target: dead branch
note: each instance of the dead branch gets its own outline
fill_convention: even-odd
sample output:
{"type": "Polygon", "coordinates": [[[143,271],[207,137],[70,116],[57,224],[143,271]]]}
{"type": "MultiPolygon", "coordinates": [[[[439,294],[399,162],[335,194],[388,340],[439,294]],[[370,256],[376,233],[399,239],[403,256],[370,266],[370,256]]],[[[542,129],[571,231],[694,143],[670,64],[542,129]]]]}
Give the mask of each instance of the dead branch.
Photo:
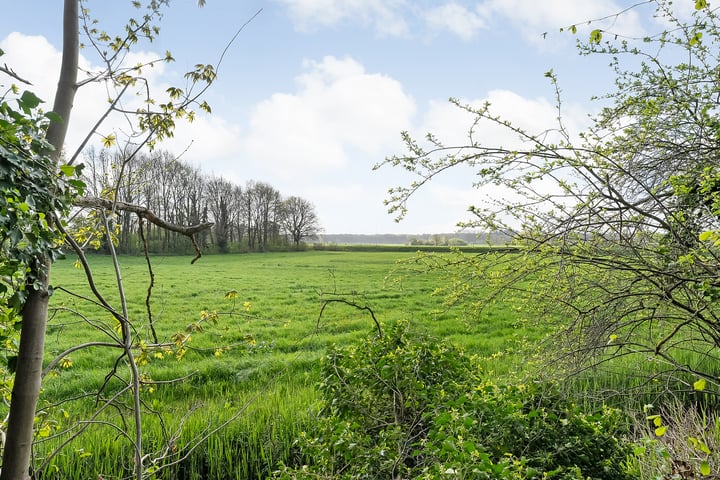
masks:
{"type": "Polygon", "coordinates": [[[90,208],[100,208],[108,210],[118,210],[135,213],[139,216],[160,227],[183,235],[190,239],[196,252],[196,256],[190,263],[194,263],[202,256],[200,248],[194,237],[195,234],[211,228],[214,224],[213,222],[207,222],[189,226],[178,225],[166,221],[160,218],[146,207],[121,201],[112,201],[107,199],[95,197],[81,197],[75,200],[76,206],[90,208]]]}
{"type": "Polygon", "coordinates": [[[369,312],[371,317],[374,322],[378,332],[378,337],[382,338],[383,334],[381,326],[379,322],[375,316],[374,312],[369,306],[365,305],[361,305],[352,300],[350,300],[343,298],[332,298],[328,299],[324,299],[320,311],[317,322],[317,329],[319,330],[320,323],[324,312],[329,303],[341,303],[356,308],[356,309],[369,312]]]}

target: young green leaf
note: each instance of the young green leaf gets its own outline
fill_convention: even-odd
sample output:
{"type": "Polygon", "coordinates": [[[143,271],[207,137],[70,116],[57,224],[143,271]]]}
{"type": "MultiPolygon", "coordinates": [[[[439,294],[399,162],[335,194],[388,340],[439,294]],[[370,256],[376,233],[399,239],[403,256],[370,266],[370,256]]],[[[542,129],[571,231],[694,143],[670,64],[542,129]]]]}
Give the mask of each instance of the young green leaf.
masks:
{"type": "Polygon", "coordinates": [[[702,33],[700,32],[695,32],[691,38],[688,45],[693,46],[699,43],[702,38],[702,33]]]}
{"type": "Polygon", "coordinates": [[[64,164],[59,167],[63,175],[69,177],[73,176],[75,173],[75,167],[71,165],[65,164],[64,164]]]}
{"type": "Polygon", "coordinates": [[[105,148],[109,148],[113,146],[115,144],[116,138],[114,134],[110,134],[107,136],[103,137],[102,141],[103,145],[105,148]]]}

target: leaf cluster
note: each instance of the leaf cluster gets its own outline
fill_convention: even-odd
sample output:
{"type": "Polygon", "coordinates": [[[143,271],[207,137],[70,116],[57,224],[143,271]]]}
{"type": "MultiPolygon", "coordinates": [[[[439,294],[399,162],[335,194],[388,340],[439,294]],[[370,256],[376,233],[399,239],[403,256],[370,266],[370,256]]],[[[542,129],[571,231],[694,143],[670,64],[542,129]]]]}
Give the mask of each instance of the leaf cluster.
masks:
{"type": "MultiPolygon", "coordinates": [[[[65,165],[58,168],[48,154],[53,149],[44,139],[49,120],[58,121],[52,114],[43,114],[39,107],[41,100],[32,93],[26,91],[16,98],[6,95],[0,99],[0,198],[0,260],[6,272],[10,270],[22,272],[39,260],[54,261],[61,253],[62,236],[52,224],[67,216],[75,197],[84,191],[84,183],[78,178],[81,168],[65,165]]],[[[38,278],[28,278],[30,285],[38,283],[38,278]]],[[[1,293],[8,293],[4,285],[1,293]]]]}
{"type": "Polygon", "coordinates": [[[618,433],[619,412],[608,407],[589,415],[547,385],[525,384],[498,385],[485,379],[474,358],[466,356],[462,350],[424,338],[411,338],[406,322],[388,328],[384,337],[372,336],[353,346],[333,349],[323,362],[322,404],[315,432],[308,432],[297,441],[304,458],[314,458],[314,463],[277,472],[277,478],[497,478],[617,479],[632,478],[622,469],[629,449],[618,433]]]}

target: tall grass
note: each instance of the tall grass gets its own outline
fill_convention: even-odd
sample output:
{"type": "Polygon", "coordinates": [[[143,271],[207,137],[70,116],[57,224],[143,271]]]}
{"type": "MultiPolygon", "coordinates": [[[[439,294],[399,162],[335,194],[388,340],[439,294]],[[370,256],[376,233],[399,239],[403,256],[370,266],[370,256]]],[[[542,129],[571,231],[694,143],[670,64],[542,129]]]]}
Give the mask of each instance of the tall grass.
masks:
{"type": "MultiPolygon", "coordinates": [[[[199,319],[201,311],[218,311],[218,325],[205,324],[202,332],[195,332],[182,362],[170,355],[160,359],[149,354],[150,362],[142,367],[144,375],[160,383],[182,378],[174,384],[159,384],[146,391],[145,443],[151,453],[167,449],[167,462],[179,462],[158,472],[157,478],[187,479],[196,478],[231,479],[264,478],[280,463],[296,463],[293,440],[311,427],[316,399],[314,386],[318,379],[318,363],[329,345],[353,342],[375,328],[373,316],[384,325],[408,319],[415,330],[462,344],[474,353],[488,357],[515,345],[521,330],[513,331],[512,309],[498,308],[484,323],[461,321],[461,313],[443,306],[440,298],[433,295],[438,277],[432,273],[411,275],[396,261],[413,257],[413,252],[306,251],[302,252],[209,256],[190,266],[190,257],[156,257],[152,260],[155,279],[151,300],[154,327],[161,341],[168,341],[172,335],[199,319]],[[225,299],[226,291],[238,291],[236,299],[225,299]],[[324,306],[327,299],[343,299],[324,306]],[[216,434],[207,435],[228,421],[216,434]],[[173,436],[182,426],[182,435],[173,436]]],[[[39,444],[35,455],[42,459],[74,431],[62,432],[90,414],[122,384],[105,378],[117,359],[120,351],[94,348],[72,353],[70,368],[59,368],[45,382],[43,399],[54,424],[53,436],[39,444]]],[[[130,447],[118,430],[132,428],[123,406],[113,406],[49,463],[43,478],[127,478],[132,470],[130,447]]],[[[47,343],[48,359],[80,342],[106,339],[91,323],[113,327],[113,318],[85,299],[91,296],[82,272],[69,260],[58,262],[53,271],[53,311],[47,343]]],[[[122,276],[137,334],[148,340],[151,331],[144,301],[149,284],[144,259],[124,256],[122,276]]],[[[118,302],[110,260],[103,256],[90,256],[96,283],[111,302],[118,302]]],[[[127,367],[120,361],[115,376],[125,378],[128,374],[127,367]]]]}
{"type": "MultiPolygon", "coordinates": [[[[414,252],[350,251],[308,251],[208,256],[191,266],[189,257],[156,257],[152,260],[155,277],[152,298],[153,324],[162,342],[200,318],[200,311],[218,311],[217,325],[204,324],[203,332],[195,332],[182,362],[171,355],[156,359],[152,353],[142,369],[146,376],[159,383],[144,392],[146,414],[143,428],[150,461],[165,448],[167,460],[158,463],[157,479],[250,479],[266,477],[280,462],[291,464],[307,460],[298,457],[292,443],[302,432],[312,430],[317,398],[314,386],[319,379],[318,364],[329,345],[353,342],[375,329],[373,315],[382,325],[408,319],[413,331],[455,343],[481,358],[486,376],[509,376],[540,365],[539,341],[548,335],[543,322],[519,313],[515,305],[498,302],[483,309],[480,317],[468,317],[466,311],[447,307],[434,292],[444,279],[439,272],[417,270],[417,265],[397,263],[414,257],[414,252]],[[226,292],[236,290],[236,299],[225,299],[226,292]],[[324,305],[329,298],[345,300],[324,305]]],[[[77,421],[88,418],[122,383],[105,379],[117,360],[119,351],[95,348],[72,353],[72,367],[57,369],[44,383],[44,409],[53,426],[52,435],[38,444],[35,457],[42,459],[77,429],[77,421]]],[[[130,446],[116,426],[132,433],[122,402],[104,411],[88,429],[52,460],[42,477],[53,479],[97,478],[112,479],[128,478],[133,467],[130,446]]],[[[67,260],[58,262],[53,271],[54,294],[50,303],[54,310],[48,329],[47,361],[73,345],[106,337],[89,323],[113,326],[113,318],[85,299],[91,296],[83,273],[67,260]]],[[[636,372],[651,378],[658,365],[621,360],[610,371],[590,372],[567,385],[581,391],[629,392],[636,372]]],[[[122,275],[137,336],[149,339],[150,329],[145,300],[149,284],[145,260],[137,257],[124,257],[122,275]]],[[[111,302],[118,302],[110,260],[103,256],[90,256],[96,283],[111,302]]],[[[115,376],[125,378],[129,372],[121,360],[115,376]]]]}

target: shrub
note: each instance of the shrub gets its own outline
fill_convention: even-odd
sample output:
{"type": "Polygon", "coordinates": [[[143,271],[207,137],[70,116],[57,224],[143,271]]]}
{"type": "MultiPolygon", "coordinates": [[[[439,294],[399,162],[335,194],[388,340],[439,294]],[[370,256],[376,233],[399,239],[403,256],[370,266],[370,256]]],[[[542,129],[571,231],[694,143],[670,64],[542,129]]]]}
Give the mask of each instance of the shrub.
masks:
{"type": "Polygon", "coordinates": [[[466,356],[459,348],[422,338],[411,340],[405,323],[389,329],[383,337],[371,336],[354,346],[332,349],[324,360],[321,388],[323,400],[314,431],[305,433],[296,443],[304,458],[313,458],[315,463],[297,468],[286,468],[276,473],[276,478],[344,478],[348,479],[413,478],[493,478],[620,479],[631,478],[623,469],[629,450],[627,444],[616,436],[620,412],[606,408],[594,414],[586,414],[576,405],[562,397],[552,386],[535,384],[497,385],[483,379],[481,370],[474,358],[466,356]]]}

